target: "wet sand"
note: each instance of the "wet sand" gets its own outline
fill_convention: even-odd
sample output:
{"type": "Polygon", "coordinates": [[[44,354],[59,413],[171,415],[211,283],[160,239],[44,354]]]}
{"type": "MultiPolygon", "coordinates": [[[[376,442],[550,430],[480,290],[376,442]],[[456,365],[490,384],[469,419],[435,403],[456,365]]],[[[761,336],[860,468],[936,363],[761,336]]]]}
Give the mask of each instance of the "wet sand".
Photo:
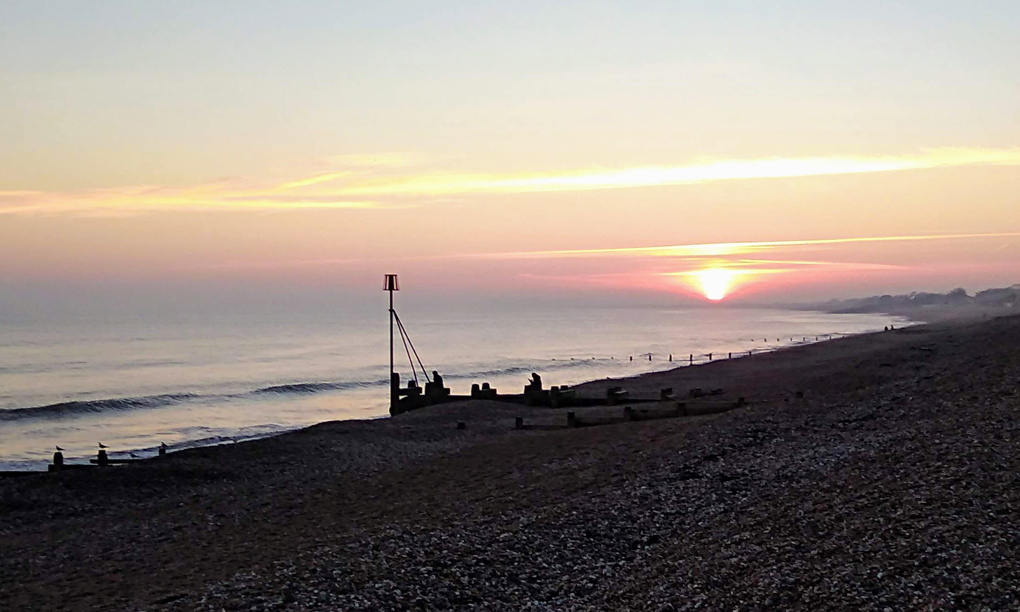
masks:
{"type": "Polygon", "coordinates": [[[166,459],[101,470],[0,480],[0,610],[516,610],[1016,609],[1020,602],[1020,316],[978,322],[942,323],[855,337],[617,381],[595,381],[578,389],[593,396],[619,384],[635,395],[656,395],[661,387],[725,389],[725,400],[744,396],[750,405],[723,414],[572,429],[513,431],[514,416],[549,424],[564,422],[564,411],[529,409],[492,402],[460,402],[383,420],[327,423],[276,438],[172,454],[166,459]]]}

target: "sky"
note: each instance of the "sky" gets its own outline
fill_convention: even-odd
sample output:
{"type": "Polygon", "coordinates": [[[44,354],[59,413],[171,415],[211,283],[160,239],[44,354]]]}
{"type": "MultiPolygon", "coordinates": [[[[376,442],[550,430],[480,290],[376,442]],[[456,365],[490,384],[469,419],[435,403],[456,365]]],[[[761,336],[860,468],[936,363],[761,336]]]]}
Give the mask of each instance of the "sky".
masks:
{"type": "Polygon", "coordinates": [[[226,293],[241,298],[343,293],[376,296],[384,273],[400,273],[404,288],[435,297],[581,301],[778,302],[1020,283],[1020,32],[1020,5],[1010,1],[702,2],[431,2],[0,0],[0,303],[24,308],[65,295],[191,297],[226,293]]]}

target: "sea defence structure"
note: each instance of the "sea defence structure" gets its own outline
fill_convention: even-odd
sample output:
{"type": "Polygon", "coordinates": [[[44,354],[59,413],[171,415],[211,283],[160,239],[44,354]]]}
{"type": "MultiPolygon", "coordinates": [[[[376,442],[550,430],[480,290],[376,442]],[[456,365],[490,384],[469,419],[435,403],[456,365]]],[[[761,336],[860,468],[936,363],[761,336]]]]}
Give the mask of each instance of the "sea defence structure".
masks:
{"type": "MultiPolygon", "coordinates": [[[[704,390],[700,388],[690,389],[682,399],[674,393],[673,388],[662,388],[656,397],[632,397],[628,391],[618,386],[608,387],[602,396],[579,395],[572,387],[565,385],[543,389],[540,376],[533,373],[520,394],[502,394],[487,382],[472,384],[470,395],[454,395],[443,383],[442,377],[434,370],[431,381],[421,387],[416,379],[409,380],[406,387],[402,387],[399,373],[391,374],[390,405],[390,415],[394,416],[422,408],[455,401],[476,400],[490,400],[536,407],[561,408],[604,406],[630,406],[640,404],[669,404],[684,413],[685,402],[696,401],[700,404],[715,403],[728,405],[734,402],[722,400],[724,389],[704,390]]],[[[743,398],[738,398],[735,405],[743,405],[743,398]]],[[[710,407],[702,406],[700,410],[710,407]]]]}

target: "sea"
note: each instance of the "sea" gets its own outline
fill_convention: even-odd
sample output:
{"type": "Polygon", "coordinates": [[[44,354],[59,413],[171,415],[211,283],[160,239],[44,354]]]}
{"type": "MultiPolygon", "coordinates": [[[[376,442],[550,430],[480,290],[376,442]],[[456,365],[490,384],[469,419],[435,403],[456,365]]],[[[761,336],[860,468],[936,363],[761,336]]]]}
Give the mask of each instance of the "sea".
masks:
{"type": "MultiPolygon", "coordinates": [[[[185,320],[156,317],[92,320],[78,318],[4,321],[0,331],[0,470],[44,470],[58,445],[69,463],[85,463],[105,444],[111,458],[152,457],[162,442],[174,450],[205,445],[230,443],[272,435],[328,420],[385,418],[388,414],[389,316],[385,307],[373,312],[288,316],[278,314],[210,314],[185,320]]],[[[399,312],[414,352],[396,335],[396,367],[405,381],[413,376],[408,354],[416,365],[418,379],[425,382],[415,352],[427,372],[438,371],[454,393],[468,393],[472,383],[486,382],[503,392],[520,393],[532,371],[540,373],[546,387],[640,374],[734,356],[910,324],[905,319],[877,314],[842,314],[762,308],[584,307],[488,309],[468,307],[399,312]]]]}

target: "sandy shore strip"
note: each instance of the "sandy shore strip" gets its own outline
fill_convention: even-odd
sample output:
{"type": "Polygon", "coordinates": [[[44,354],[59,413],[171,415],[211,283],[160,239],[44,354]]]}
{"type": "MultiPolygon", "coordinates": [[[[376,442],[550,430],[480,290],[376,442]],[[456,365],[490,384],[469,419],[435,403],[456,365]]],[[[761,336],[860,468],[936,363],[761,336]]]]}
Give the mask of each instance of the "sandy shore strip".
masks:
{"type": "Polygon", "coordinates": [[[384,420],[332,422],[266,440],[186,451],[140,465],[0,480],[0,610],[817,610],[995,610],[1020,608],[1020,316],[980,322],[934,324],[837,340],[617,381],[597,381],[578,387],[581,393],[602,394],[607,386],[623,385],[634,395],[656,395],[661,387],[725,389],[725,398],[746,397],[750,405],[720,415],[622,423],[591,428],[513,430],[515,416],[533,423],[562,423],[565,412],[478,401],[450,404],[384,420]]]}

